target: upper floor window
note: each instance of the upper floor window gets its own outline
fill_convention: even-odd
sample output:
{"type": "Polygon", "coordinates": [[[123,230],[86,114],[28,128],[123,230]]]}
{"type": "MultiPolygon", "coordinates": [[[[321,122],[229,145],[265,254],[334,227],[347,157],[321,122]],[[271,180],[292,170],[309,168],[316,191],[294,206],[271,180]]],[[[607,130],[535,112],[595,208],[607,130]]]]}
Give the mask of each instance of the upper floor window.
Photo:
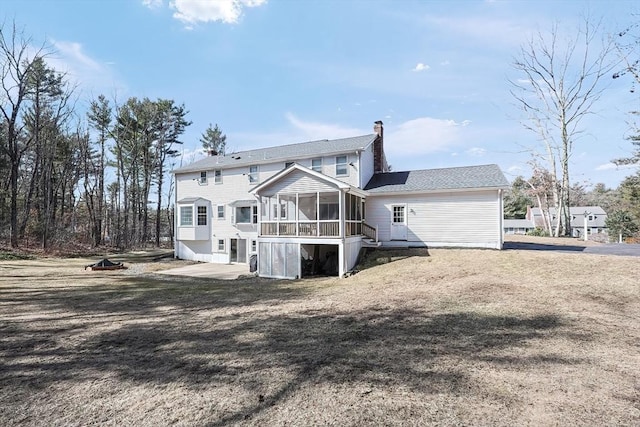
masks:
{"type": "Polygon", "coordinates": [[[221,184],[222,182],[222,171],[220,170],[215,170],[214,173],[214,183],[217,184],[221,184]]]}
{"type": "Polygon", "coordinates": [[[200,173],[200,177],[199,182],[202,184],[206,184],[207,182],[207,172],[205,171],[201,171],[200,173]]]}
{"type": "Polygon", "coordinates": [[[259,181],[259,177],[258,172],[259,172],[257,164],[249,167],[249,175],[248,173],[249,178],[249,182],[253,184],[254,183],[258,183],[259,181]]]}
{"type": "Polygon", "coordinates": [[[317,159],[312,159],[312,165],[311,163],[312,169],[314,171],[322,173],[322,158],[315,158],[317,159]]]}
{"type": "Polygon", "coordinates": [[[207,207],[205,206],[198,206],[197,209],[197,225],[202,226],[206,226],[207,224],[207,207]]]}
{"type": "Polygon", "coordinates": [[[192,226],[193,224],[193,207],[191,206],[181,206],[180,209],[180,226],[192,226]]]}
{"type": "Polygon", "coordinates": [[[344,176],[348,175],[347,160],[347,156],[337,156],[336,159],[336,176],[344,176]]]}
{"type": "Polygon", "coordinates": [[[225,217],[225,206],[223,205],[218,205],[217,208],[217,217],[219,220],[223,220],[225,217]]]}
{"type": "Polygon", "coordinates": [[[594,219],[593,216],[594,215],[589,215],[588,218],[589,221],[592,221],[594,219]]]}

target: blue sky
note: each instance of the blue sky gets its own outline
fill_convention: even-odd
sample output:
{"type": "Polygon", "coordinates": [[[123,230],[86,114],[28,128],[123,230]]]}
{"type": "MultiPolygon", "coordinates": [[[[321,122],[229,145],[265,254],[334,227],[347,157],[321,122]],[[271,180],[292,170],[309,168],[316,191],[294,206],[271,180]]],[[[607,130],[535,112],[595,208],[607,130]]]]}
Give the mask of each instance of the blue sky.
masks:
{"type": "MultiPolygon", "coordinates": [[[[388,160],[395,170],[404,170],[498,163],[509,179],[529,172],[527,147],[536,146],[536,137],[518,122],[520,115],[509,92],[508,78],[518,78],[510,66],[520,47],[537,31],[548,31],[554,22],[572,35],[585,12],[603,19],[604,28],[619,32],[640,10],[635,1],[447,1],[229,0],[209,1],[185,0],[89,0],[23,1],[4,0],[0,9],[5,25],[13,19],[38,43],[47,42],[57,51],[49,61],[79,84],[82,106],[101,93],[122,102],[129,97],[169,98],[186,105],[192,124],[184,135],[185,163],[193,160],[200,145],[198,139],[209,123],[217,123],[227,135],[227,150],[241,150],[273,145],[371,133],[374,121],[381,120],[385,123],[385,144],[388,160]]],[[[634,170],[614,168],[609,160],[630,154],[628,110],[640,110],[640,96],[629,92],[631,81],[619,79],[605,82],[609,86],[583,127],[585,132],[575,145],[571,168],[573,181],[601,182],[614,187],[634,170]]]]}

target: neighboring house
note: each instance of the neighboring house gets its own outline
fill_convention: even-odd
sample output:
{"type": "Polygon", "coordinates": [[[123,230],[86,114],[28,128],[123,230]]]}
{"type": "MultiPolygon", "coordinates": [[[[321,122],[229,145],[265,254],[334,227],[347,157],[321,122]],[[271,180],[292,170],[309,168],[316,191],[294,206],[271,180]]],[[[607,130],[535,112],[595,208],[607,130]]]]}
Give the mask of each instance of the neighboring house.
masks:
{"type": "Polygon", "coordinates": [[[217,263],[247,263],[254,254],[258,257],[258,274],[264,277],[293,278],[319,274],[342,275],[355,267],[361,249],[366,246],[442,246],[502,248],[502,190],[510,186],[497,165],[489,165],[390,173],[385,157],[382,122],[376,122],[373,134],[333,140],[322,140],[246,151],[224,156],[211,156],[174,171],[176,182],[176,232],[175,257],[217,263]]]}
{"type": "Polygon", "coordinates": [[[531,231],[535,229],[533,222],[527,219],[504,219],[504,230],[505,234],[511,234],[526,235],[531,231]]]}
{"type": "MultiPolygon", "coordinates": [[[[585,215],[587,220],[587,231],[588,235],[607,233],[606,224],[607,214],[600,206],[579,206],[570,208],[572,235],[574,237],[579,237],[583,236],[585,225],[585,215]]],[[[532,221],[536,227],[544,228],[544,221],[542,212],[540,208],[528,207],[526,216],[527,220],[532,221]]],[[[556,226],[558,222],[558,216],[555,209],[550,207],[549,212],[552,227],[556,226]]]]}

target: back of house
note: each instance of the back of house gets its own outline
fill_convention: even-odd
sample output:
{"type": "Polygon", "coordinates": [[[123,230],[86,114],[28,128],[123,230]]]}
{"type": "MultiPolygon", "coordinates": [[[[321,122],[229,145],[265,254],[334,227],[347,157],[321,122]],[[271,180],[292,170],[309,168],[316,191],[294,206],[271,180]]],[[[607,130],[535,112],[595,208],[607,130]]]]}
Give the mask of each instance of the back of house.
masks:
{"type": "Polygon", "coordinates": [[[263,277],[296,278],[321,274],[342,276],[353,268],[363,247],[401,247],[430,246],[502,248],[502,192],[509,184],[497,165],[488,165],[395,172],[389,170],[384,149],[383,122],[377,121],[371,134],[331,140],[320,140],[239,152],[227,155],[212,155],[174,171],[176,184],[176,218],[175,257],[217,263],[248,263],[257,256],[258,274],[263,277]]]}

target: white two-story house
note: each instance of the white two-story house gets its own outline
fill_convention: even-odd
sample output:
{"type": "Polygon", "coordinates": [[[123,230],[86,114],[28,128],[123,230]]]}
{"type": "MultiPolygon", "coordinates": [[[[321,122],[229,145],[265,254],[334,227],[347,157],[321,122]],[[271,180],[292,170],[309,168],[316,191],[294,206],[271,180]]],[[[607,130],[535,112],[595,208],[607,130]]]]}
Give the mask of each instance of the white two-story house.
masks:
{"type": "Polygon", "coordinates": [[[260,277],[294,278],[319,274],[342,275],[354,268],[363,246],[441,246],[502,248],[502,192],[509,184],[497,165],[398,172],[390,172],[385,158],[382,122],[375,122],[373,134],[333,140],[323,140],[245,151],[222,156],[214,155],[175,170],[176,190],[176,216],[175,257],[217,263],[247,263],[255,254],[260,277]]]}

